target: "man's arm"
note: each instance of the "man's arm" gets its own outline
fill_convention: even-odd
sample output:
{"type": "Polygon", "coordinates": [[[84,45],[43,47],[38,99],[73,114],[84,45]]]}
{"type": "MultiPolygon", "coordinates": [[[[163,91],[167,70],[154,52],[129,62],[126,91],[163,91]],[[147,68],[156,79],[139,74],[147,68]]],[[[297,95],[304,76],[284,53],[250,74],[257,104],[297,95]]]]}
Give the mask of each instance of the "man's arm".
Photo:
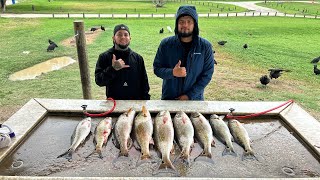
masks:
{"type": "Polygon", "coordinates": [[[116,76],[117,71],[112,67],[112,59],[108,58],[109,57],[105,54],[100,54],[96,65],[95,74],[95,81],[98,86],[108,86],[116,76]]]}

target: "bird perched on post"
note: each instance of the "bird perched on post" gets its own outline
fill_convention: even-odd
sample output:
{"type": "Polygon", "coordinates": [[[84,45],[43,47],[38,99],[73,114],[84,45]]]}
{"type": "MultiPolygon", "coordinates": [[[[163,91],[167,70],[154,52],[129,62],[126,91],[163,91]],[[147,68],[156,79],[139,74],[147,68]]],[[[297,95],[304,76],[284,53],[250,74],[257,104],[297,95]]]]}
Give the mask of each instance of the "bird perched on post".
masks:
{"type": "Polygon", "coordinates": [[[52,51],[57,47],[59,46],[56,44],[56,43],[49,39],[49,41],[48,39],[49,45],[47,49],[47,52],[52,51]]]}
{"type": "Polygon", "coordinates": [[[318,57],[313,59],[310,63],[316,64],[317,63],[320,61],[320,56],[318,57]]]}
{"type": "Polygon", "coordinates": [[[318,69],[316,64],[314,64],[314,71],[315,75],[319,75],[320,73],[320,69],[318,69]]]}
{"type": "Polygon", "coordinates": [[[270,81],[270,78],[266,75],[262,75],[264,76],[260,77],[260,80],[261,84],[266,86],[270,81]]]}
{"type": "Polygon", "coordinates": [[[159,33],[163,33],[164,31],[164,29],[162,27],[159,32],[159,33]]]}
{"type": "Polygon", "coordinates": [[[228,42],[226,41],[218,41],[218,44],[223,46],[224,45],[228,42]]]}
{"type": "Polygon", "coordinates": [[[269,75],[271,79],[274,78],[276,79],[280,77],[283,71],[290,72],[290,70],[280,69],[272,68],[274,69],[270,69],[267,71],[270,71],[270,75],[269,75]]]}
{"type": "Polygon", "coordinates": [[[100,26],[101,30],[105,31],[105,26],[104,28],[101,24],[101,28],[100,26]]]}
{"type": "Polygon", "coordinates": [[[243,46],[244,49],[247,49],[248,47],[247,43],[246,45],[245,43],[243,46]]]}

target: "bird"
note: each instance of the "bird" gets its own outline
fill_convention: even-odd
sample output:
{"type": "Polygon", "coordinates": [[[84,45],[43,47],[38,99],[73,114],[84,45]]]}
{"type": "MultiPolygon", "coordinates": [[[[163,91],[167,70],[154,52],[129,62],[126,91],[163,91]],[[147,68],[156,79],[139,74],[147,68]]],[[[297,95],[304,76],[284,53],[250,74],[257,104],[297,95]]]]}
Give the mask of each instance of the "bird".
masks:
{"type": "Polygon", "coordinates": [[[104,28],[101,24],[101,30],[105,31],[105,26],[104,28]]]}
{"type": "Polygon", "coordinates": [[[99,28],[93,27],[89,30],[92,31],[93,31],[93,32],[97,30],[99,28]]]}
{"type": "Polygon", "coordinates": [[[262,75],[264,76],[260,77],[260,80],[261,84],[266,86],[270,81],[270,78],[266,75],[262,75]]]}
{"type": "Polygon", "coordinates": [[[320,56],[318,57],[313,59],[310,63],[316,64],[317,63],[320,61],[320,56]]]}
{"type": "Polygon", "coordinates": [[[243,46],[244,49],[247,49],[248,47],[247,43],[246,45],[245,43],[243,46]]]}
{"type": "Polygon", "coordinates": [[[57,47],[59,47],[54,43],[51,44],[50,43],[47,49],[47,52],[51,51],[55,51],[53,50],[57,47]]]}
{"type": "Polygon", "coordinates": [[[319,75],[320,73],[320,69],[318,69],[316,64],[314,64],[314,71],[315,75],[319,75]]]}
{"type": "Polygon", "coordinates": [[[49,45],[47,49],[47,52],[52,51],[57,47],[59,46],[54,42],[52,40],[48,39],[49,45]]]}
{"type": "Polygon", "coordinates": [[[163,33],[164,31],[164,29],[162,27],[159,32],[159,33],[163,33]]]}
{"type": "Polygon", "coordinates": [[[290,72],[289,70],[281,69],[274,68],[272,69],[267,70],[270,71],[270,75],[269,75],[271,79],[275,78],[276,79],[280,77],[283,71],[290,72]]]}
{"type": "Polygon", "coordinates": [[[226,41],[218,41],[218,44],[223,46],[224,45],[228,42],[226,41]]]}
{"type": "Polygon", "coordinates": [[[167,26],[168,31],[171,33],[173,32],[170,26],[167,26]]]}

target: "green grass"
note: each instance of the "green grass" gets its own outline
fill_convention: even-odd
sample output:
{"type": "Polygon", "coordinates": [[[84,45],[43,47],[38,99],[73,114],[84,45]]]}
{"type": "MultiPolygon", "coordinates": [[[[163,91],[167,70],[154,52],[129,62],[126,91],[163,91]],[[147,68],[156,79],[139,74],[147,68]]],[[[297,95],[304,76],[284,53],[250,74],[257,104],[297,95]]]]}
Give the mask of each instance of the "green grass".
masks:
{"type": "Polygon", "coordinates": [[[51,3],[47,0],[24,0],[12,6],[8,6],[6,10],[7,13],[95,13],[108,14],[115,13],[113,14],[122,13],[133,13],[150,14],[152,13],[157,14],[157,13],[161,14],[166,13],[175,14],[178,7],[184,4],[194,5],[197,7],[198,13],[220,13],[243,12],[247,10],[245,8],[237,7],[233,5],[223,4],[219,4],[211,2],[204,2],[188,1],[188,3],[184,2],[180,2],[168,1],[164,6],[160,8],[156,8],[152,1],[141,1],[125,0],[121,1],[89,0],[83,0],[79,1],[73,0],[51,0],[51,3]],[[32,10],[32,6],[34,6],[34,11],[32,10]]]}
{"type": "Polygon", "coordinates": [[[320,15],[320,4],[318,3],[311,3],[293,2],[269,2],[265,3],[257,3],[257,5],[266,7],[270,8],[275,9],[281,12],[291,14],[314,15],[320,15]]]}
{"type": "MultiPolygon", "coordinates": [[[[212,42],[216,53],[217,66],[211,82],[205,91],[206,100],[217,100],[222,101],[226,100],[239,101],[282,101],[293,99],[320,120],[320,91],[319,87],[320,77],[313,74],[313,67],[309,62],[319,55],[320,24],[318,19],[267,17],[230,17],[228,18],[200,18],[200,35],[212,42]],[[291,70],[290,74],[285,72],[279,79],[273,81],[265,88],[261,86],[259,80],[260,76],[268,73],[268,68],[277,67],[291,70]],[[227,44],[222,47],[217,45],[218,40],[228,40],[227,44]],[[246,50],[241,47],[246,42],[250,47],[246,50]]],[[[34,80],[18,81],[12,81],[8,80],[9,75],[15,72],[55,57],[70,56],[77,60],[76,47],[61,46],[62,41],[74,35],[73,26],[74,19],[22,19],[8,19],[0,18],[1,37],[0,42],[0,81],[1,85],[0,94],[0,106],[22,105],[32,98],[62,98],[67,99],[82,98],[82,93],[78,63],[73,64],[58,71],[54,71],[43,75],[34,80]],[[55,52],[47,53],[48,39],[55,41],[59,46],[55,52]],[[27,56],[22,51],[31,51],[27,56]]],[[[141,54],[144,58],[151,88],[150,95],[153,100],[160,99],[161,91],[161,79],[154,75],[152,64],[158,45],[163,38],[172,35],[167,31],[163,34],[159,34],[159,28],[174,25],[174,18],[160,19],[84,19],[86,31],[93,26],[104,25],[108,29],[100,35],[93,44],[88,44],[87,48],[91,77],[93,99],[105,99],[105,88],[97,86],[94,81],[94,70],[98,55],[112,46],[111,36],[114,25],[121,23],[127,24],[130,28],[132,37],[131,48],[141,54]]]]}

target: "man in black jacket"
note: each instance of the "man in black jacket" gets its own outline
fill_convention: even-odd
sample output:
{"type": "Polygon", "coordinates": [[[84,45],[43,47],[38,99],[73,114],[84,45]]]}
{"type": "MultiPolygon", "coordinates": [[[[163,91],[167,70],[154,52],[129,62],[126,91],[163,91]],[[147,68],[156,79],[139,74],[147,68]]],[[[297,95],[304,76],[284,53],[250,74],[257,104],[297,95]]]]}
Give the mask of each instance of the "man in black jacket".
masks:
{"type": "Polygon", "coordinates": [[[95,81],[98,86],[106,86],[106,96],[112,98],[116,100],[149,100],[150,98],[149,92],[150,88],[144,62],[143,57],[129,48],[130,40],[131,40],[129,28],[125,24],[120,24],[114,27],[114,36],[112,37],[114,46],[105,52],[100,54],[96,65],[95,74],[95,81]]]}

